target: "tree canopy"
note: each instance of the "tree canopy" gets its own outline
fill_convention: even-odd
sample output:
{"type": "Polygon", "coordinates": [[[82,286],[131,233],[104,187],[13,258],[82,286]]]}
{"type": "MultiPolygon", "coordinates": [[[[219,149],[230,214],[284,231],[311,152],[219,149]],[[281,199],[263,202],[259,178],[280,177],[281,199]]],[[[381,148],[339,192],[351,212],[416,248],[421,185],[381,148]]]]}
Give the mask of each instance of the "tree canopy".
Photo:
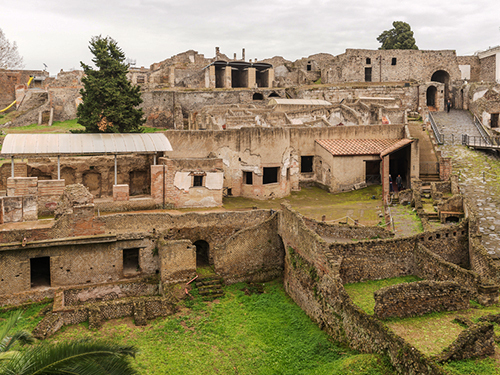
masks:
{"type": "Polygon", "coordinates": [[[89,48],[94,56],[92,60],[97,69],[81,62],[85,75],[82,79],[84,87],[80,92],[82,96],[82,101],[77,110],[78,123],[84,126],[87,133],[129,133],[142,132],[141,127],[145,121],[142,109],[136,107],[142,102],[139,86],[132,86],[127,78],[128,66],[125,62],[125,55],[112,38],[98,36],[91,39],[89,48]]]}
{"type": "Polygon", "coordinates": [[[16,42],[10,43],[1,29],[0,30],[0,69],[9,69],[24,68],[23,60],[18,51],[16,42]]]}
{"type": "Polygon", "coordinates": [[[394,21],[392,29],[383,31],[377,39],[382,45],[379,49],[385,50],[392,49],[418,49],[416,42],[413,36],[414,34],[409,24],[405,22],[399,21],[394,21]]]}

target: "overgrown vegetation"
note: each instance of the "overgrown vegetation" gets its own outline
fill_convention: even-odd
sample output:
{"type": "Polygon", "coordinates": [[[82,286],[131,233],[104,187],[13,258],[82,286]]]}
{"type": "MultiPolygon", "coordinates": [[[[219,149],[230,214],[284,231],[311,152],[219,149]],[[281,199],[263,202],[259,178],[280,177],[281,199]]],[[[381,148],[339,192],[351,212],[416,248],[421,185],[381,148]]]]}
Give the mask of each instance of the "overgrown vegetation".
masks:
{"type": "MultiPolygon", "coordinates": [[[[146,375],[161,374],[294,374],[360,374],[383,375],[395,374],[387,359],[378,355],[360,354],[331,341],[284,292],[281,282],[264,283],[264,293],[259,294],[247,284],[241,283],[225,287],[226,297],[211,303],[204,302],[194,293],[195,298],[187,302],[180,312],[171,317],[156,319],[143,328],[134,326],[131,319],[127,318],[106,322],[99,331],[89,331],[85,324],[65,328],[48,341],[55,342],[85,338],[105,338],[124,345],[135,345],[141,350],[134,364],[139,372],[146,375]]],[[[26,320],[31,322],[30,329],[34,326],[31,316],[38,314],[39,308],[24,314],[26,320]]],[[[0,320],[6,315],[0,314],[0,320]]]]}

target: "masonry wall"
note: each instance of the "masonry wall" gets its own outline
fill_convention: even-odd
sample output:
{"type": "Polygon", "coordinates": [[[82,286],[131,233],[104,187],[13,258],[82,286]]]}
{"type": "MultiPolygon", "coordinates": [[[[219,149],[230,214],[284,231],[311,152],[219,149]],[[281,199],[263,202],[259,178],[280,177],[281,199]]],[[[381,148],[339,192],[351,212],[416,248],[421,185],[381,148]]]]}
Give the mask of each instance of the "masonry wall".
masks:
{"type": "Polygon", "coordinates": [[[0,109],[2,109],[9,105],[16,99],[15,94],[15,89],[16,85],[24,85],[28,83],[30,76],[42,76],[48,73],[38,70],[10,70],[0,69],[0,109]]]}
{"type": "Polygon", "coordinates": [[[496,55],[491,55],[480,60],[481,64],[480,79],[481,81],[490,82],[495,82],[496,80],[496,55]]]}
{"type": "Polygon", "coordinates": [[[294,300],[318,325],[322,327],[336,340],[345,342],[353,348],[363,352],[387,354],[393,364],[399,372],[407,374],[445,374],[436,365],[416,349],[412,347],[400,337],[396,335],[377,319],[366,314],[353,304],[339,280],[335,267],[335,262],[331,263],[324,253],[326,245],[321,239],[307,228],[301,217],[284,207],[281,215],[279,228],[286,250],[285,259],[284,282],[286,291],[294,300]]]}
{"type": "Polygon", "coordinates": [[[308,228],[320,235],[320,236],[325,237],[347,239],[363,239],[386,238],[391,238],[395,235],[387,229],[375,226],[368,227],[362,226],[332,224],[325,222],[320,222],[310,218],[304,217],[304,221],[308,228]]]}
{"type": "Polygon", "coordinates": [[[469,301],[471,296],[468,290],[462,287],[457,282],[449,282],[421,281],[420,282],[406,283],[396,285],[380,289],[374,293],[375,304],[374,311],[376,316],[381,319],[385,319],[391,317],[405,317],[418,316],[434,312],[464,310],[469,308],[469,301]]]}
{"type": "Polygon", "coordinates": [[[284,250],[282,242],[277,233],[278,217],[278,213],[276,213],[265,221],[254,226],[241,230],[233,235],[221,246],[216,251],[214,255],[214,261],[215,271],[223,277],[226,283],[233,283],[242,281],[253,282],[261,282],[274,279],[282,275],[283,268],[284,250]]]}

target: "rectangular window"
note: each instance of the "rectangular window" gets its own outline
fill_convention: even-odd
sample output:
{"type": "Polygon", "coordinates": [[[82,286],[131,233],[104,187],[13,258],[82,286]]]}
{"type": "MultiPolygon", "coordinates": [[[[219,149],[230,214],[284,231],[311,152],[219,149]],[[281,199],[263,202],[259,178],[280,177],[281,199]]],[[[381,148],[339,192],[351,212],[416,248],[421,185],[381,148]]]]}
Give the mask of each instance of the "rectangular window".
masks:
{"type": "Polygon", "coordinates": [[[278,181],[279,171],[280,167],[264,167],[263,170],[263,184],[268,184],[277,183],[278,181]]]}
{"type": "Polygon", "coordinates": [[[139,248],[134,248],[130,249],[123,249],[123,273],[126,274],[135,273],[140,272],[139,261],[139,248]]]}
{"type": "Polygon", "coordinates": [[[313,171],[313,160],[314,156],[301,156],[301,173],[312,173],[313,171]]]}
{"type": "Polygon", "coordinates": [[[251,185],[253,184],[253,172],[243,172],[243,178],[244,184],[251,185]]]}
{"type": "Polygon", "coordinates": [[[366,69],[365,67],[365,82],[371,82],[372,80],[372,69],[371,67],[367,67],[366,69]]]}
{"type": "Polygon", "coordinates": [[[391,65],[394,66],[397,64],[397,58],[392,58],[392,60],[391,65]]]}
{"type": "Polygon", "coordinates": [[[371,58],[366,58],[366,64],[369,65],[371,64],[371,58]]]}
{"type": "Polygon", "coordinates": [[[193,177],[193,187],[199,187],[203,186],[203,176],[201,175],[196,175],[194,176],[193,177]]]}
{"type": "Polygon", "coordinates": [[[491,116],[491,128],[498,128],[499,126],[499,113],[492,113],[491,116]]]}
{"type": "Polygon", "coordinates": [[[50,257],[40,257],[38,258],[31,258],[30,261],[31,286],[31,288],[44,287],[51,287],[50,264],[50,257]]]}

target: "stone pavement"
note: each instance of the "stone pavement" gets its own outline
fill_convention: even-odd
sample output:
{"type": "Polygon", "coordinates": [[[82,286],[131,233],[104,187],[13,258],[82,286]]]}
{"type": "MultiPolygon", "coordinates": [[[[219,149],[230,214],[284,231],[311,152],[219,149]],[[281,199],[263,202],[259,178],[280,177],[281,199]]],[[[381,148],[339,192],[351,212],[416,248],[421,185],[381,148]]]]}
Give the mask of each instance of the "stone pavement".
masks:
{"type": "Polygon", "coordinates": [[[445,144],[440,147],[443,157],[452,157],[453,173],[459,175],[459,184],[461,191],[469,200],[479,219],[479,229],[482,235],[482,243],[493,258],[500,259],[500,159],[495,155],[469,149],[461,145],[461,134],[480,135],[472,122],[472,118],[467,111],[452,110],[449,114],[445,112],[438,113],[434,118],[445,135],[445,144]],[[453,133],[455,142],[451,143],[453,133]]]}
{"type": "Polygon", "coordinates": [[[449,113],[445,112],[431,112],[441,133],[444,134],[444,139],[445,145],[455,144],[458,145],[462,144],[462,134],[467,134],[470,136],[481,136],[474,124],[472,115],[468,111],[462,110],[452,110],[449,113]]]}

